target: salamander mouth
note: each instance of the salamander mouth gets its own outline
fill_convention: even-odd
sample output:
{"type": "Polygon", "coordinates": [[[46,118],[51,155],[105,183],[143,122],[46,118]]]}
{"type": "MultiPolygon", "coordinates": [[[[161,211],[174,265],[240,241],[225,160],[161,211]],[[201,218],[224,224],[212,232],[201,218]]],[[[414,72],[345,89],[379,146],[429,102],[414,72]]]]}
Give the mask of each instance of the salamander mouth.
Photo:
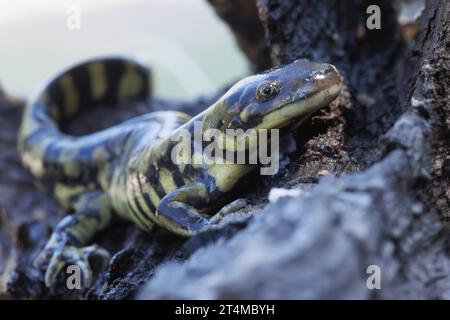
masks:
{"type": "Polygon", "coordinates": [[[312,113],[309,113],[300,117],[294,118],[286,121],[280,124],[279,127],[282,132],[291,132],[298,128],[299,126],[312,116],[315,112],[310,112],[312,113]]]}

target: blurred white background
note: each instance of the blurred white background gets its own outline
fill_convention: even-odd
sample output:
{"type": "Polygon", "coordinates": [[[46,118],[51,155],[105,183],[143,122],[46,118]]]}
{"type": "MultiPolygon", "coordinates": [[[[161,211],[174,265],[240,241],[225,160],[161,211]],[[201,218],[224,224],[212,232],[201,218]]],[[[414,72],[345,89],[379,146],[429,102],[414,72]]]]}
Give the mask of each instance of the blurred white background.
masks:
{"type": "Polygon", "coordinates": [[[115,53],[128,53],[139,54],[147,58],[155,72],[154,84],[157,96],[176,98],[190,98],[213,92],[222,86],[243,76],[247,71],[247,63],[235,43],[231,33],[204,0],[20,0],[8,1],[2,0],[0,5],[0,83],[7,92],[26,97],[44,80],[57,70],[79,60],[97,55],[115,53]],[[67,26],[67,21],[71,15],[66,11],[72,6],[79,7],[81,15],[81,29],[71,30],[67,26]]]}

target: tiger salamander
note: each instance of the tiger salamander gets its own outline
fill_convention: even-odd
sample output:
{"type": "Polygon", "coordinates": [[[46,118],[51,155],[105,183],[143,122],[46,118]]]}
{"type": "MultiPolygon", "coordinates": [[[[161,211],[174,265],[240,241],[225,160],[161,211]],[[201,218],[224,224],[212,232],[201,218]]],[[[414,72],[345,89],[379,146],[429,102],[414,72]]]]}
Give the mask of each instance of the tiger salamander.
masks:
{"type": "MultiPolygon", "coordinates": [[[[93,274],[89,259],[93,255],[109,262],[109,252],[96,245],[88,245],[94,235],[109,224],[114,214],[133,222],[144,230],[150,230],[155,224],[181,236],[191,236],[215,228],[223,216],[243,204],[238,201],[217,209],[217,205],[234,188],[239,180],[253,169],[255,165],[237,164],[175,164],[171,159],[171,152],[177,142],[172,138],[181,130],[194,131],[194,121],[201,121],[203,130],[214,128],[223,132],[227,129],[283,129],[298,123],[335,99],[341,90],[342,80],[336,68],[329,64],[312,62],[302,59],[260,74],[249,76],[238,82],[211,106],[193,118],[181,112],[161,111],[145,114],[106,129],[82,136],[74,136],[63,132],[66,123],[81,111],[100,105],[116,105],[123,100],[146,100],[150,95],[151,80],[149,68],[137,59],[119,56],[98,58],[83,62],[62,71],[46,83],[28,103],[23,116],[18,142],[22,161],[41,185],[50,191],[63,207],[72,211],[57,224],[47,244],[34,262],[35,267],[45,269],[45,284],[49,287],[56,285],[58,273],[69,264],[79,265],[86,287],[92,284],[93,274]]],[[[193,158],[198,149],[193,145],[193,158]]]]}

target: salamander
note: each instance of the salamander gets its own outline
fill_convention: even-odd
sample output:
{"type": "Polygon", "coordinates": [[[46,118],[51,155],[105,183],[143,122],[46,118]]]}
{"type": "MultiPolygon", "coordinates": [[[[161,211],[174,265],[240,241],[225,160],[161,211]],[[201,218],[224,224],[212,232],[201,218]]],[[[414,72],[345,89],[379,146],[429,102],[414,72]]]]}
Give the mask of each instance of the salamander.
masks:
{"type": "MultiPolygon", "coordinates": [[[[47,244],[34,261],[34,266],[45,271],[44,281],[47,287],[55,286],[59,272],[67,265],[78,265],[82,271],[84,286],[91,286],[94,275],[88,258],[95,256],[107,262],[111,254],[96,244],[89,244],[96,233],[108,226],[114,215],[131,221],[147,232],[155,225],[181,236],[191,236],[214,229],[224,216],[235,211],[243,206],[242,199],[217,207],[238,184],[240,180],[257,166],[243,163],[175,163],[171,157],[180,131],[194,133],[195,122],[201,122],[202,130],[215,129],[224,134],[227,129],[260,130],[282,129],[293,127],[336,98],[342,88],[342,77],[333,65],[300,59],[286,65],[273,68],[263,73],[249,76],[236,83],[216,102],[193,118],[181,112],[173,111],[150,112],[106,129],[80,136],[68,135],[65,131],[66,124],[82,111],[101,105],[114,106],[123,101],[143,101],[151,95],[151,71],[141,60],[120,56],[110,56],[84,61],[61,71],[44,84],[28,102],[24,112],[18,139],[18,147],[24,166],[29,169],[40,185],[50,192],[63,207],[72,211],[56,225],[47,244]]],[[[192,140],[192,158],[198,156],[198,145],[192,140]]]]}

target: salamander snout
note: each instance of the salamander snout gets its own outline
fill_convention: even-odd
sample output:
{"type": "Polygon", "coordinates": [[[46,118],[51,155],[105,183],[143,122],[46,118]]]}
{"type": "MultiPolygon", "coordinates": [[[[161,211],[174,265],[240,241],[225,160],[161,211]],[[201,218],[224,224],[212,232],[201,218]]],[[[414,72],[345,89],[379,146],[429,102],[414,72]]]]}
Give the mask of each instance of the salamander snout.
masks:
{"type": "Polygon", "coordinates": [[[297,98],[307,98],[326,91],[326,95],[335,98],[340,91],[342,86],[342,78],[340,74],[337,69],[332,64],[321,63],[316,65],[316,66],[305,79],[305,85],[299,88],[297,98]]]}

